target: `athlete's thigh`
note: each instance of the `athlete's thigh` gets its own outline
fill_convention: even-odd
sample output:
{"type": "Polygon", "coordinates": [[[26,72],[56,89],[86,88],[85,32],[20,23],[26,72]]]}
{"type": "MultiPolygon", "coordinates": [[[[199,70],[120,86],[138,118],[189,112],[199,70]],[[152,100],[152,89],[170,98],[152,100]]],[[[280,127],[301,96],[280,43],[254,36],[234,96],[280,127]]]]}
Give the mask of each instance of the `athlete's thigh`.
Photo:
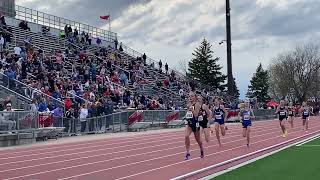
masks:
{"type": "Polygon", "coordinates": [[[192,132],[192,128],[188,125],[186,125],[185,130],[185,136],[188,137],[190,136],[192,132]]]}

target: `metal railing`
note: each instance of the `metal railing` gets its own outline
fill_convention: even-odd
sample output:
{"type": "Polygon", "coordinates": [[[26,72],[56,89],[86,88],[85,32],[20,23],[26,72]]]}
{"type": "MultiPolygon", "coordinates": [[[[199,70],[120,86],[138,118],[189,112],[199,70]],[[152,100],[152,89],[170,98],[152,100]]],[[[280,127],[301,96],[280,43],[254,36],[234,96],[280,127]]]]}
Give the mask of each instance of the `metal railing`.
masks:
{"type": "Polygon", "coordinates": [[[130,124],[129,120],[130,116],[137,112],[142,114],[142,122],[150,123],[152,128],[165,128],[165,126],[161,126],[167,121],[167,116],[174,112],[178,113],[177,119],[182,120],[186,112],[185,110],[178,111],[156,110],[150,111],[152,110],[141,111],[129,110],[127,111],[119,112],[106,115],[98,117],[94,117],[82,119],[78,118],[73,118],[57,117],[51,116],[50,119],[52,126],[57,127],[65,127],[64,132],[68,134],[77,134],[100,133],[110,133],[128,131],[130,130],[130,124]]]}
{"type": "Polygon", "coordinates": [[[15,5],[15,9],[12,9],[8,7],[0,7],[0,11],[2,11],[20,20],[35,23],[52,28],[58,29],[63,31],[66,25],[70,25],[73,29],[77,29],[79,33],[80,35],[82,31],[86,32],[90,34],[94,37],[99,37],[109,42],[113,42],[117,37],[116,33],[112,32],[99,28],[89,25],[81,23],[71,20],[56,16],[35,10],[17,5],[15,5]],[[16,12],[13,15],[12,12],[16,12]]]}
{"type": "Polygon", "coordinates": [[[40,128],[39,127],[38,115],[38,112],[32,111],[0,111],[0,132],[11,132],[27,130],[40,128]]]}
{"type": "Polygon", "coordinates": [[[48,101],[47,102],[55,106],[56,107],[60,106],[64,108],[65,106],[64,102],[46,94],[37,89],[30,86],[26,84],[15,79],[11,78],[6,75],[2,73],[0,73],[0,79],[2,80],[3,86],[29,99],[34,99],[32,98],[39,99],[44,98],[48,101]]]}

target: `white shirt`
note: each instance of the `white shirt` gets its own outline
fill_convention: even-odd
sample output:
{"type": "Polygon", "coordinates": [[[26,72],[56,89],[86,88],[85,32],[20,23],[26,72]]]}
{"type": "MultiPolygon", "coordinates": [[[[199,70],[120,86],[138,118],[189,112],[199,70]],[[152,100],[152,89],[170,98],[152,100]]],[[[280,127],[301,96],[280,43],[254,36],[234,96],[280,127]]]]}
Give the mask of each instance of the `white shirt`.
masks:
{"type": "Polygon", "coordinates": [[[19,55],[20,55],[22,50],[21,49],[20,47],[15,47],[14,50],[14,54],[19,55]]]}
{"type": "Polygon", "coordinates": [[[4,38],[2,37],[0,37],[0,44],[2,44],[3,46],[4,42],[4,38]]]}
{"type": "Polygon", "coordinates": [[[80,121],[86,121],[85,118],[87,118],[88,114],[88,109],[82,108],[80,110],[80,121]]]}

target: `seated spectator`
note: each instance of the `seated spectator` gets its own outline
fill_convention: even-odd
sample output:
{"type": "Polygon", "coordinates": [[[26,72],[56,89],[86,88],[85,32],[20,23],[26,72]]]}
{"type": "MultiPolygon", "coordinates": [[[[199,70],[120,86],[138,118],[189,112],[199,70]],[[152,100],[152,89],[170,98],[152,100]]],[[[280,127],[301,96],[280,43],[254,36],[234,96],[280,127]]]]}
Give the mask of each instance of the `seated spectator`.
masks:
{"type": "Polygon", "coordinates": [[[50,32],[50,27],[44,26],[42,26],[42,34],[44,35],[48,34],[49,30],[50,32]]]}
{"type": "Polygon", "coordinates": [[[19,27],[24,30],[29,30],[30,32],[30,27],[29,29],[28,24],[26,21],[22,21],[19,23],[19,27]]]}
{"type": "Polygon", "coordinates": [[[96,42],[99,47],[102,43],[101,39],[98,37],[96,41],[96,42]]]}
{"type": "MultiPolygon", "coordinates": [[[[8,129],[7,129],[8,131],[13,130],[16,128],[16,121],[14,121],[14,114],[10,112],[13,112],[11,103],[6,103],[8,104],[5,104],[6,109],[4,111],[0,116],[0,124],[3,125],[7,125],[8,129]]],[[[10,131],[9,133],[11,133],[10,131]]]]}

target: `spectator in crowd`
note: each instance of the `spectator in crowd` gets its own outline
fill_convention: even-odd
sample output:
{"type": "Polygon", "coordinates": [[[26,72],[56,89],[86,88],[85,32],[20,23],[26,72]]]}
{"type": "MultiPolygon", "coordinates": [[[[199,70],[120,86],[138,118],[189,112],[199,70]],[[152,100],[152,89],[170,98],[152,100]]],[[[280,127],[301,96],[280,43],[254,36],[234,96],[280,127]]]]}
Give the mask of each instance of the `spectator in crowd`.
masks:
{"type": "Polygon", "coordinates": [[[0,15],[0,27],[5,28],[6,28],[7,25],[5,19],[4,15],[0,15]]]}
{"type": "Polygon", "coordinates": [[[162,72],[162,61],[160,59],[159,64],[159,71],[162,72]]]}
{"type": "Polygon", "coordinates": [[[59,34],[60,38],[65,38],[66,36],[66,35],[65,31],[63,31],[61,30],[59,34]]]}
{"type": "Polygon", "coordinates": [[[117,37],[114,41],[115,49],[118,49],[118,42],[117,37]]]}
{"type": "Polygon", "coordinates": [[[142,57],[144,65],[145,67],[147,65],[146,62],[147,57],[145,53],[144,53],[142,57]]]}
{"type": "Polygon", "coordinates": [[[96,41],[96,42],[99,47],[102,43],[101,39],[98,37],[96,41]]]}
{"type": "MultiPolygon", "coordinates": [[[[12,112],[13,112],[11,103],[6,103],[8,104],[5,104],[6,109],[4,111],[0,116],[0,124],[3,125],[7,125],[8,129],[7,129],[8,131],[13,130],[16,128],[16,120],[15,122],[13,116],[12,112]]],[[[10,133],[12,132],[7,132],[10,133]]]]}
{"type": "Polygon", "coordinates": [[[86,119],[88,116],[88,110],[86,105],[84,103],[81,107],[79,115],[80,120],[81,124],[81,132],[84,132],[86,129],[87,119],[86,119]]]}
{"type": "Polygon", "coordinates": [[[166,74],[168,74],[168,64],[166,62],[165,67],[166,74]]]}
{"type": "Polygon", "coordinates": [[[122,52],[123,52],[122,42],[120,42],[119,51],[122,52]]]}
{"type": "Polygon", "coordinates": [[[4,38],[2,34],[0,34],[0,49],[1,59],[3,59],[4,50],[5,46],[5,42],[4,38]]]}
{"type": "Polygon", "coordinates": [[[26,21],[21,21],[19,24],[19,26],[21,29],[30,31],[30,27],[29,29],[28,24],[26,21]]]}
{"type": "Polygon", "coordinates": [[[49,33],[50,29],[50,27],[44,26],[42,26],[42,33],[43,35],[47,35],[49,33]]]}

